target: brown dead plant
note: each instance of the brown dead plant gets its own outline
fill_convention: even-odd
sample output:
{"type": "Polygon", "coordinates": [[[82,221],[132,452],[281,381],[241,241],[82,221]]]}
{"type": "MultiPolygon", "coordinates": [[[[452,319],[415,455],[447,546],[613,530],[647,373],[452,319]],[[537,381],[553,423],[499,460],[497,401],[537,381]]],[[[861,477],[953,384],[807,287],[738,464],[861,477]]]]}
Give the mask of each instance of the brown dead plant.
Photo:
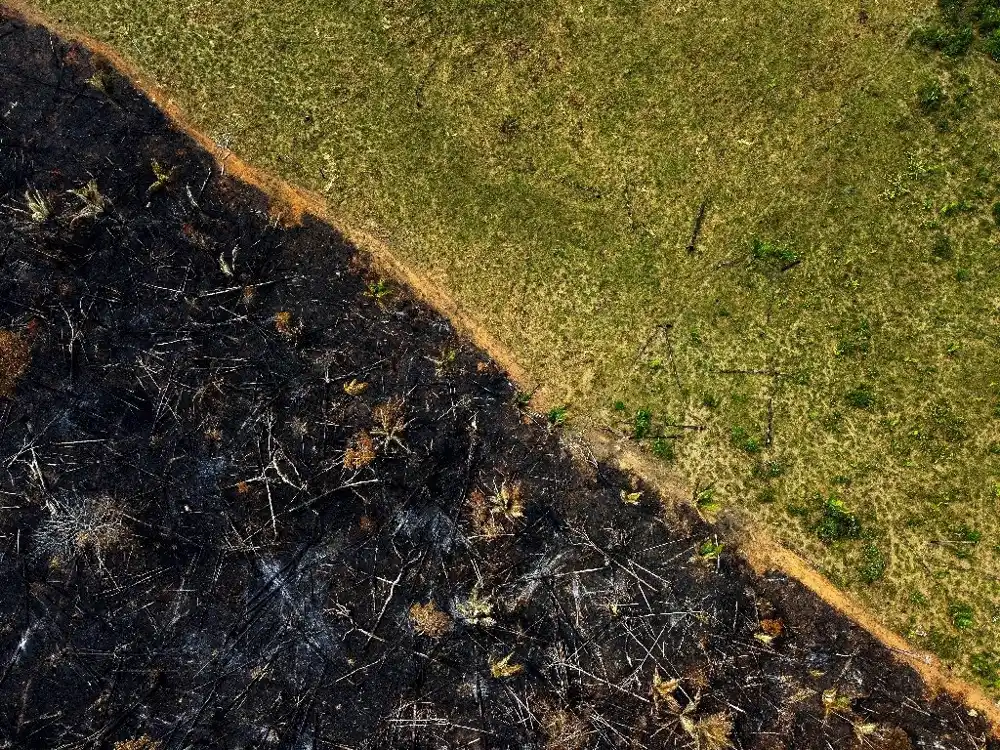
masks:
{"type": "Polygon", "coordinates": [[[408,450],[402,438],[406,425],[404,418],[405,404],[401,398],[396,397],[384,403],[377,406],[373,409],[373,417],[375,424],[371,434],[381,437],[383,450],[394,443],[404,450],[408,450]]]}
{"type": "Polygon", "coordinates": [[[445,612],[438,608],[437,604],[432,600],[426,604],[414,603],[409,610],[410,619],[415,631],[421,635],[436,639],[442,637],[452,629],[453,625],[452,618],[445,612]]]}
{"type": "Polygon", "coordinates": [[[356,471],[372,463],[376,457],[376,452],[374,442],[371,435],[366,431],[363,430],[355,435],[351,443],[345,452],[343,460],[344,468],[349,471],[356,471]]]}
{"type": "Polygon", "coordinates": [[[546,705],[539,712],[542,733],[545,739],[545,750],[582,750],[587,746],[590,733],[587,725],[581,718],[567,710],[546,705]]]}
{"type": "Polygon", "coordinates": [[[24,338],[7,329],[0,329],[0,397],[12,397],[18,380],[23,376],[29,365],[31,357],[30,345],[24,338]]]}
{"type": "Polygon", "coordinates": [[[147,735],[144,735],[140,737],[116,742],[114,746],[114,750],[161,750],[163,743],[157,740],[154,740],[147,735]]]}

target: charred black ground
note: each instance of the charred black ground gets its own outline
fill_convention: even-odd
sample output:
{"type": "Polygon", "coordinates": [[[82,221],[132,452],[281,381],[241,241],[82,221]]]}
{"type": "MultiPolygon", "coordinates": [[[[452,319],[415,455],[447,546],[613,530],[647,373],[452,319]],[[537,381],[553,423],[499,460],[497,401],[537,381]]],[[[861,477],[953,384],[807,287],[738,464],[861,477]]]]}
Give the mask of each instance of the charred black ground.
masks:
{"type": "Polygon", "coordinates": [[[371,274],[339,234],[315,220],[286,230],[270,219],[264,195],[219,173],[215,163],[122,78],[89,54],[7,14],[0,16],[0,320],[13,396],[0,400],[0,739],[6,747],[271,747],[306,748],[479,747],[996,748],[982,721],[948,698],[927,699],[916,674],[894,662],[885,648],[788,579],[754,576],[694,513],[666,513],[650,492],[611,468],[573,456],[558,433],[518,408],[515,388],[485,355],[457,337],[446,321],[371,274]]]}

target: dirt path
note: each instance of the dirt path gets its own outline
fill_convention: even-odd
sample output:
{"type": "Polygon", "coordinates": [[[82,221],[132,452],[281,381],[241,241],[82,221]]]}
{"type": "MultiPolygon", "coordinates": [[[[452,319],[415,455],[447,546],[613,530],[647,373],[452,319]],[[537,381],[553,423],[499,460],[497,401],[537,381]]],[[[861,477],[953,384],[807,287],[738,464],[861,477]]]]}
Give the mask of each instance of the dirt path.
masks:
{"type": "MultiPolygon", "coordinates": [[[[321,196],[289,184],[250,165],[197,130],[189,122],[177,102],[127,60],[103,44],[40,14],[19,0],[6,0],[1,7],[11,8],[21,16],[83,46],[110,62],[167,114],[175,126],[211,154],[221,171],[252,185],[270,197],[272,215],[287,225],[297,225],[310,214],[330,224],[358,247],[371,254],[378,268],[406,284],[422,301],[449,318],[458,330],[488,352],[525,391],[539,387],[505,347],[480,325],[445,290],[398,259],[383,238],[352,228],[331,214],[321,196]]],[[[872,634],[901,662],[916,669],[931,691],[942,691],[962,701],[990,723],[996,736],[1000,737],[1000,706],[980,689],[950,675],[932,655],[913,649],[902,637],[881,625],[847,594],[837,588],[800,557],[765,537],[759,530],[754,530],[752,541],[741,546],[748,561],[759,573],[775,569],[793,577],[825,602],[872,634]]],[[[683,503],[689,499],[689,491],[678,478],[630,446],[616,443],[599,430],[585,430],[584,437],[600,456],[614,461],[623,469],[635,473],[658,488],[666,496],[683,503]]],[[[544,389],[536,391],[536,400],[544,407],[544,389]]]]}

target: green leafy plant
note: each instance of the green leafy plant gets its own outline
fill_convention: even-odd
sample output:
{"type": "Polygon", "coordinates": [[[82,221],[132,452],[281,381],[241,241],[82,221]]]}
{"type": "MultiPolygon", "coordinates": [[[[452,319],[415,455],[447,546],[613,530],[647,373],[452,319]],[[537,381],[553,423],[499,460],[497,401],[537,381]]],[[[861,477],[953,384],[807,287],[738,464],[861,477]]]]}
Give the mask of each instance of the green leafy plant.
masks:
{"type": "Polygon", "coordinates": [[[988,687],[995,689],[1000,689],[1000,657],[995,652],[989,651],[983,651],[973,654],[970,658],[970,669],[975,676],[988,687]]]}
{"type": "Polygon", "coordinates": [[[736,426],[731,431],[731,441],[733,445],[747,453],[752,455],[759,454],[762,449],[761,441],[757,438],[751,435],[742,426],[736,426]]]}
{"type": "Polygon", "coordinates": [[[700,544],[698,550],[698,556],[704,560],[708,560],[717,559],[721,554],[724,549],[724,544],[718,542],[717,540],[707,539],[700,544]]]}
{"type": "Polygon", "coordinates": [[[710,485],[695,492],[695,505],[699,511],[708,513],[715,512],[719,507],[716,497],[714,485],[710,485]]]}
{"type": "Polygon", "coordinates": [[[659,437],[653,440],[651,447],[653,454],[660,459],[668,461],[672,461],[676,458],[676,454],[673,441],[667,438],[659,437]]]}
{"type": "Polygon", "coordinates": [[[955,602],[949,605],[949,617],[954,627],[960,630],[966,630],[971,628],[974,624],[974,610],[968,603],[962,602],[955,602]]]}
{"type": "Polygon", "coordinates": [[[567,421],[568,415],[568,407],[565,405],[558,405],[551,408],[547,413],[547,418],[549,423],[554,426],[561,426],[567,421]]]}
{"type": "Polygon", "coordinates": [[[751,258],[766,267],[781,270],[785,270],[801,262],[802,256],[791,248],[769,241],[754,238],[751,242],[750,252],[751,258]]]}
{"type": "Polygon", "coordinates": [[[366,294],[380,303],[392,295],[392,290],[388,282],[382,278],[368,283],[366,294]]]}
{"type": "Polygon", "coordinates": [[[858,539],[861,534],[861,524],[856,515],[849,510],[844,500],[832,495],[823,500],[822,514],[815,528],[815,532],[820,539],[827,543],[831,543],[849,539],[858,539]]]}
{"type": "Polygon", "coordinates": [[[940,81],[936,79],[929,79],[922,83],[917,90],[917,100],[919,109],[925,114],[929,114],[940,110],[946,104],[948,97],[940,81]]]}
{"type": "Polygon", "coordinates": [[[887,562],[884,555],[874,543],[869,542],[864,548],[862,552],[862,561],[860,573],[862,581],[869,585],[873,584],[880,580],[884,577],[887,566],[887,562]]]}
{"type": "Polygon", "coordinates": [[[851,406],[857,409],[870,411],[874,409],[876,402],[875,394],[872,388],[867,385],[861,385],[848,392],[845,396],[846,402],[851,406]]]}
{"type": "Polygon", "coordinates": [[[1000,228],[1000,201],[993,204],[992,211],[992,216],[995,224],[1000,228]]]}
{"type": "Polygon", "coordinates": [[[164,168],[155,158],[151,162],[151,169],[155,178],[154,182],[150,184],[147,190],[147,194],[151,195],[159,192],[166,188],[175,173],[176,168],[172,167],[169,169],[164,168]]]}
{"type": "Polygon", "coordinates": [[[528,406],[533,396],[534,391],[528,391],[516,390],[514,398],[514,403],[521,408],[528,406]]]}
{"type": "Polygon", "coordinates": [[[647,437],[652,427],[652,422],[653,416],[651,410],[647,409],[639,409],[636,413],[633,419],[633,439],[640,440],[647,437]]]}
{"type": "Polygon", "coordinates": [[[843,336],[838,343],[836,350],[837,356],[854,356],[866,353],[870,350],[872,334],[870,321],[866,319],[862,319],[857,325],[843,336]]]}

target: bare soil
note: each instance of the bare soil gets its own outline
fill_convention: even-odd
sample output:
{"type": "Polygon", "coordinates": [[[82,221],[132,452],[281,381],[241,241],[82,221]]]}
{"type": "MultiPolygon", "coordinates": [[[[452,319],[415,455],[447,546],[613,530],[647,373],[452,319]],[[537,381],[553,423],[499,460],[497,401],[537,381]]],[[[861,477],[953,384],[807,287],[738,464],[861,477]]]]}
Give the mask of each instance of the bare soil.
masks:
{"type": "Polygon", "coordinates": [[[404,289],[386,286],[339,233],[307,215],[293,228],[274,220],[266,195],[218,170],[215,161],[104,61],[10,14],[0,24],[0,330],[31,345],[30,360],[0,407],[0,742],[9,747],[543,748],[623,747],[852,748],[999,748],[983,719],[945,694],[929,696],[917,674],[866,632],[784,574],[758,575],[692,511],[671,510],[635,478],[569,449],[557,430],[519,406],[515,387],[495,363],[404,289]]]}

